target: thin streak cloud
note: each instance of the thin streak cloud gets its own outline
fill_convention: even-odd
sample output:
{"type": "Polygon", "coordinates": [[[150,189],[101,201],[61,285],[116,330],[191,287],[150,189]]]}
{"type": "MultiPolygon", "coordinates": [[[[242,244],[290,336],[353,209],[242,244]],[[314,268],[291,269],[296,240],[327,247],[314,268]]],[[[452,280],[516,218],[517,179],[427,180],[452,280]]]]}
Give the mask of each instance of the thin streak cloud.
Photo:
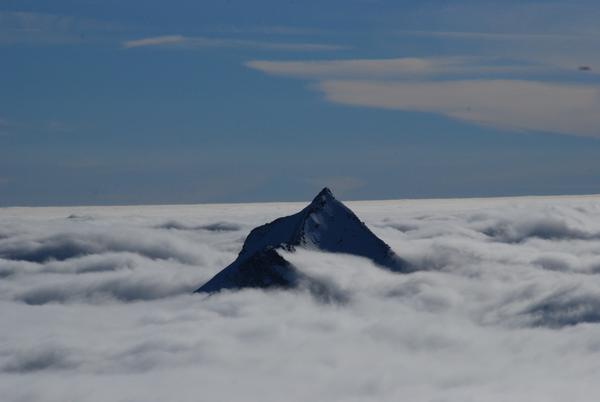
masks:
{"type": "Polygon", "coordinates": [[[437,76],[445,76],[455,74],[490,74],[527,72],[539,70],[546,67],[530,63],[495,65],[493,60],[475,57],[454,57],[432,58],[404,57],[403,58],[326,60],[312,61],[284,61],[252,60],[245,63],[247,67],[263,72],[267,74],[310,79],[373,78],[413,78],[437,76]]]}
{"type": "Polygon", "coordinates": [[[167,45],[180,44],[186,41],[186,37],[179,35],[164,35],[166,36],[151,37],[135,40],[130,40],[123,43],[123,47],[128,49],[130,48],[150,46],[163,46],[167,45]]]}
{"type": "Polygon", "coordinates": [[[197,36],[167,35],[131,40],[129,40],[122,43],[122,47],[126,49],[158,46],[163,47],[198,48],[248,48],[262,50],[301,51],[331,51],[344,49],[344,46],[316,43],[261,41],[249,40],[230,38],[213,38],[197,36]]]}
{"type": "Polygon", "coordinates": [[[434,37],[453,39],[493,40],[549,40],[553,41],[558,40],[581,40],[585,38],[592,38],[598,36],[597,34],[589,34],[533,33],[499,32],[458,31],[445,31],[408,30],[404,31],[397,31],[397,34],[411,36],[434,37]]]}
{"type": "Polygon", "coordinates": [[[54,45],[66,45],[90,43],[105,40],[109,40],[116,34],[126,29],[117,23],[70,15],[34,12],[16,11],[0,11],[0,45],[43,45],[47,46],[54,45]]]}

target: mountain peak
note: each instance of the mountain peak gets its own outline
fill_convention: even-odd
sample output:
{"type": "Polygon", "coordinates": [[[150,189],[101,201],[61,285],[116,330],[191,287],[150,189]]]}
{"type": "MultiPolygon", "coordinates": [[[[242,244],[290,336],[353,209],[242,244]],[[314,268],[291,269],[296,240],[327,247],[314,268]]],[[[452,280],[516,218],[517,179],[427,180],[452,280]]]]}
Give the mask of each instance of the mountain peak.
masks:
{"type": "Polygon", "coordinates": [[[318,193],[312,201],[305,209],[307,212],[307,214],[319,210],[323,209],[326,205],[334,203],[340,203],[335,197],[332,192],[329,188],[325,187],[318,193]]]}
{"type": "Polygon", "coordinates": [[[324,200],[328,200],[335,199],[335,198],[332,192],[328,187],[324,187],[316,196],[313,200],[313,204],[315,201],[324,200]]]}
{"type": "MultiPolygon", "coordinates": [[[[383,268],[395,271],[407,271],[404,262],[391,250],[389,246],[369,230],[352,211],[334,197],[332,192],[326,186],[309,205],[296,214],[280,218],[252,230],[245,240],[237,259],[229,266],[203,286],[196,291],[201,292],[213,292],[225,288],[248,287],[250,283],[261,283],[281,286],[281,270],[296,272],[291,264],[284,264],[274,256],[278,249],[293,251],[298,247],[327,252],[350,254],[367,258],[383,268]],[[247,270],[252,272],[252,281],[247,280],[247,270]],[[257,278],[262,271],[266,278],[257,278]],[[274,262],[278,260],[277,269],[274,269],[274,262]],[[272,277],[277,271],[277,278],[272,277]],[[227,271],[227,275],[221,274],[227,271]]],[[[288,286],[293,286],[292,281],[288,286]]]]}

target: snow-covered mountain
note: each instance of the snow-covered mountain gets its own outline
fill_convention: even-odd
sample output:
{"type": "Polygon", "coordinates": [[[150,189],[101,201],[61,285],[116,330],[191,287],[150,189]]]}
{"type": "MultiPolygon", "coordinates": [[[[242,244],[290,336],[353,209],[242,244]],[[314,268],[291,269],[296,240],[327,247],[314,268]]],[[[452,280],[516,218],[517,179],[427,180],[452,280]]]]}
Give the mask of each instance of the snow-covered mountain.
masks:
{"type": "Polygon", "coordinates": [[[368,258],[383,268],[399,272],[407,271],[405,262],[393,252],[388,245],[371,232],[364,223],[359,220],[354,213],[334,197],[329,188],[324,188],[306,208],[296,214],[280,218],[252,230],[246,239],[237,259],[202,286],[196,292],[215,292],[225,289],[232,289],[248,287],[295,287],[303,277],[296,268],[282,257],[276,250],[294,251],[298,247],[328,252],[349,254],[368,258]]]}

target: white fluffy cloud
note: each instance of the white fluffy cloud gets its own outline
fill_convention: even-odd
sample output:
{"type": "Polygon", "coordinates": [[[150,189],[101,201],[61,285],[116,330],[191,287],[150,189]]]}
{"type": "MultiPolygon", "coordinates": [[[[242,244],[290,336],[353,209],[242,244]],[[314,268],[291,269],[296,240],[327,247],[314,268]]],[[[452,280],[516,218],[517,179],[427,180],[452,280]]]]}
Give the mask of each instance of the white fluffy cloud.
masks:
{"type": "Polygon", "coordinates": [[[208,296],[189,293],[235,258],[250,228],[299,209],[302,204],[274,204],[155,207],[0,209],[0,312],[4,323],[0,332],[0,394],[5,401],[94,401],[299,400],[380,401],[405,399],[415,401],[586,401],[599,391],[600,281],[600,197],[358,202],[348,204],[382,239],[420,271],[404,275],[387,272],[358,257],[301,251],[285,257],[341,296],[324,302],[301,289],[291,292],[250,290],[208,296]]]}

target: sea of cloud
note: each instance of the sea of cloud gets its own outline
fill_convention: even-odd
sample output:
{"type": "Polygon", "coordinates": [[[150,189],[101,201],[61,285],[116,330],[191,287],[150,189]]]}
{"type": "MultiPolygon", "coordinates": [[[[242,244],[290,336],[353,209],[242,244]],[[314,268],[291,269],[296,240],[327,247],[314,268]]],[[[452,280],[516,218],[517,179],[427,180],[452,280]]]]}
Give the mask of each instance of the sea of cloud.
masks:
{"type": "Polygon", "coordinates": [[[576,197],[354,202],[346,204],[417,271],[409,274],[393,274],[362,258],[305,251],[284,254],[289,261],[331,290],[337,297],[320,299],[307,290],[281,291],[244,290],[208,296],[191,293],[235,258],[251,228],[304,207],[298,203],[227,205],[48,208],[0,208],[0,400],[9,402],[202,401],[478,401],[591,401],[600,393],[600,196],[576,197]]]}

